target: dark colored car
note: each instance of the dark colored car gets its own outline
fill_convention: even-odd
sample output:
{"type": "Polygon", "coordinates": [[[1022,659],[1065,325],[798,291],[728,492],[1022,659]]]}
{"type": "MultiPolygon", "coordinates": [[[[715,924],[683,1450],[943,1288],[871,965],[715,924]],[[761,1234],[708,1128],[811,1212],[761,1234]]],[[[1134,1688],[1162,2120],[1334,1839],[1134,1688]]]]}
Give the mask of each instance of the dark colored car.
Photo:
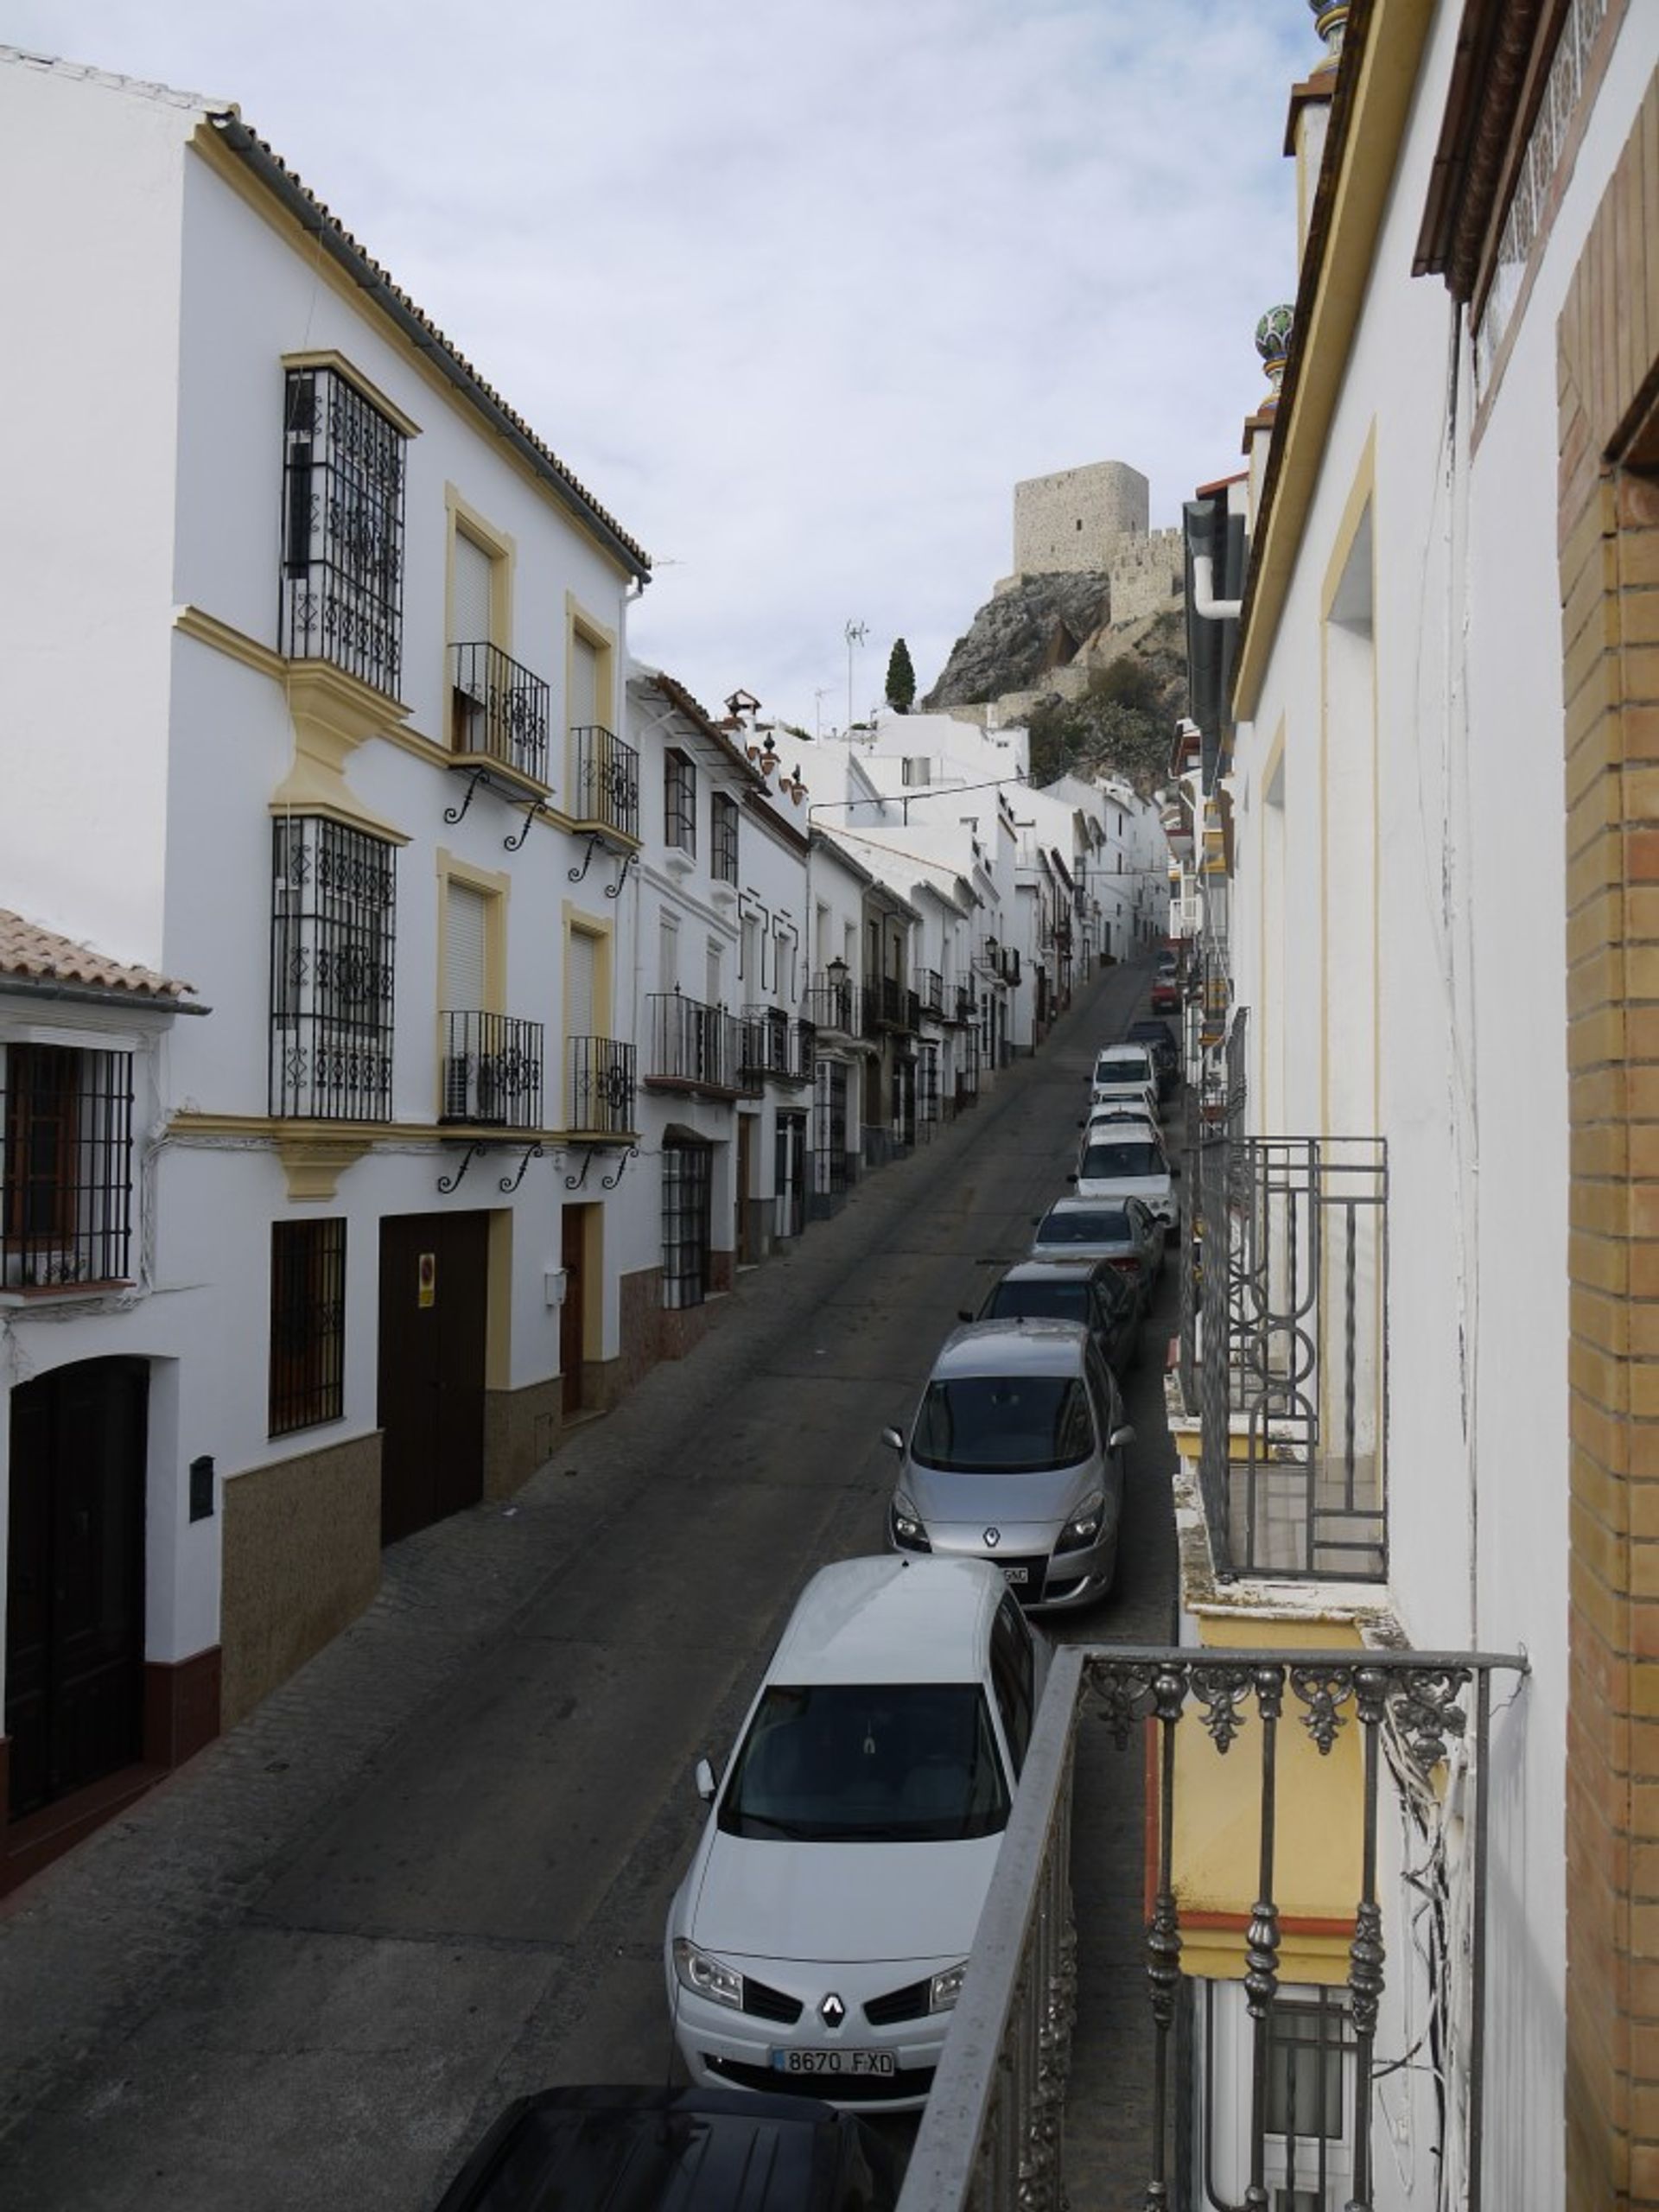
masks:
{"type": "Polygon", "coordinates": [[[729,2212],[739,2204],[759,2212],[894,2212],[901,2176],[895,2152],[855,2115],[801,2095],[671,2088],[567,2087],[519,2099],[502,2112],[440,2201],[435,2212],[729,2212]]]}
{"type": "Polygon", "coordinates": [[[1124,1040],[1141,1044],[1151,1052],[1158,1075],[1160,1102],[1171,1095],[1179,1084],[1180,1073],[1180,1054],[1179,1043],[1168,1020],[1154,1017],[1140,1019],[1129,1024],[1124,1040]]]}
{"type": "Polygon", "coordinates": [[[1085,1326],[1114,1372],[1122,1375],[1138,1358],[1141,1299],[1133,1281],[1107,1260],[1026,1260],[1009,1268],[990,1290],[976,1316],[963,1311],[961,1320],[1030,1318],[1071,1320],[1085,1326]]]}

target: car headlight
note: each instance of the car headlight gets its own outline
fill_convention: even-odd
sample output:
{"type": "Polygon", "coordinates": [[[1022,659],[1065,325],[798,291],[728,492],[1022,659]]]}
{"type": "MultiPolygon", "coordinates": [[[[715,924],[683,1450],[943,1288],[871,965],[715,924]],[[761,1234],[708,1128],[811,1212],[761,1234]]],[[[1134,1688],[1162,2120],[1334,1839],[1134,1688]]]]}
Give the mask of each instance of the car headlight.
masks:
{"type": "Polygon", "coordinates": [[[911,1501],[902,1491],[895,1493],[890,1505],[890,1523],[894,1543],[900,1548],[925,1553],[931,1552],[931,1545],[922,1521],[911,1501]]]}
{"type": "Polygon", "coordinates": [[[930,1986],[929,2012],[936,2013],[953,2009],[957,2001],[969,1964],[966,1960],[932,1977],[930,1986]]]}
{"type": "Polygon", "coordinates": [[[734,2009],[741,2009],[743,1983],[740,1975],[683,1937],[676,1937],[671,1947],[677,1979],[689,1991],[734,2009]]]}
{"type": "Polygon", "coordinates": [[[1087,1499],[1078,1513],[1065,1525],[1056,1546],[1057,1552],[1065,1552],[1089,1548],[1098,1539],[1103,1519],[1105,1502],[1103,1491],[1096,1491],[1087,1499]]]}

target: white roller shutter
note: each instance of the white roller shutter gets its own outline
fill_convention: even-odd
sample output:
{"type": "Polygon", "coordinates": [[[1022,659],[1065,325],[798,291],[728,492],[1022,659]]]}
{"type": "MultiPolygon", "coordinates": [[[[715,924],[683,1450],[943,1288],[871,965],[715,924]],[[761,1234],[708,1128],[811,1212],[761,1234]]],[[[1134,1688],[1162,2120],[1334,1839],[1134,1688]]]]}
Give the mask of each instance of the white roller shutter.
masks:
{"type": "Polygon", "coordinates": [[[602,1033],[595,1020],[596,939],[586,932],[573,931],[569,936],[567,964],[568,993],[564,1033],[569,1037],[590,1037],[602,1033]]]}
{"type": "Polygon", "coordinates": [[[601,723],[598,695],[598,652],[594,645],[579,634],[573,637],[570,668],[569,725],[573,728],[592,727],[601,723]]]}
{"type": "Polygon", "coordinates": [[[445,1008],[453,1012],[486,1009],[487,895],[469,886],[451,881],[448,887],[445,953],[445,1008]]]}
{"type": "Polygon", "coordinates": [[[494,563],[484,550],[459,531],[455,534],[453,575],[452,643],[489,643],[492,639],[492,591],[494,563]]]}

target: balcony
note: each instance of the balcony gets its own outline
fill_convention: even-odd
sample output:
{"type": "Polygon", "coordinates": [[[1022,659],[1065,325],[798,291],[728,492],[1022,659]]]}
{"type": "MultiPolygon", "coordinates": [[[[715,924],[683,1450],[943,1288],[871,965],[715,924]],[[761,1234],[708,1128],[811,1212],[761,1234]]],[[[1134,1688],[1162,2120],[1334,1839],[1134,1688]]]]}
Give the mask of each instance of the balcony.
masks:
{"type": "Polygon", "coordinates": [[[841,974],[822,973],[815,976],[805,995],[805,1020],[815,1030],[848,1038],[858,1034],[859,987],[853,982],[842,963],[837,963],[841,974]]]}
{"type": "Polygon", "coordinates": [[[920,1001],[918,994],[905,988],[896,978],[880,978],[863,988],[862,1030],[868,1039],[887,1032],[913,1033],[920,1025],[920,1001]]]}
{"type": "Polygon", "coordinates": [[[722,1007],[707,1005],[677,994],[652,994],[647,999],[651,1054],[645,1081],[650,1087],[694,1092],[721,1098],[735,1098],[741,1085],[742,1024],[722,1007]]]}
{"type": "Polygon", "coordinates": [[[979,1004],[974,986],[971,982],[955,986],[950,996],[949,1018],[960,1026],[971,1026],[978,1018],[979,1004]]]}
{"type": "Polygon", "coordinates": [[[133,1081],[131,1052],[13,1042],[0,1053],[0,1293],[47,1293],[130,1281],[133,1081]]]}
{"type": "Polygon", "coordinates": [[[1195,1170],[1186,1183],[1188,1274],[1182,1286],[1179,1386],[1188,1416],[1198,1416],[1198,1466],[1217,1578],[1260,1576],[1380,1583],[1388,1572],[1385,1450],[1388,1170],[1383,1139],[1249,1138],[1198,1129],[1195,1170]]]}
{"type": "Polygon", "coordinates": [[[798,1086],[812,1080],[816,1034],[812,1023],[791,1020],[783,1007],[749,1007],[743,1011],[740,1049],[740,1074],[744,1078],[798,1086]]]}
{"type": "Polygon", "coordinates": [[[638,751],[601,725],[576,726],[570,730],[571,768],[569,807],[577,832],[638,843],[639,834],[639,779],[638,751]]]}
{"type": "Polygon", "coordinates": [[[1492,1872],[1488,1798],[1495,1686],[1527,1671],[1524,1657],[1388,1649],[1141,1649],[1094,1645],[1063,1648],[1054,1660],[963,1984],[903,2185],[899,2212],[1001,2212],[1065,2202],[1067,2136],[1095,2185],[1108,2176],[1114,2202],[1375,2207],[1374,2173],[1396,2141],[1410,2141],[1421,2173],[1452,2175],[1454,2201],[1480,2212],[1489,1906],[1506,1877],[1492,1872]],[[1116,2002],[1096,2009],[1089,2054],[1092,2077],[1125,2083],[1128,2106],[1066,2105],[1080,1958],[1126,1972],[1125,1945],[1139,1933],[1146,1994],[1143,2037],[1116,2002]],[[1124,1829],[1145,1837],[1143,1880],[1073,1856],[1073,1791],[1081,1770],[1094,1800],[1125,1806],[1124,1829]],[[1456,1795],[1459,1851],[1423,1848],[1402,1866],[1389,1840],[1432,1821],[1456,1795]],[[1409,2065],[1431,2013],[1443,2023],[1432,2066],[1409,2065]]]}
{"type": "Polygon", "coordinates": [[[920,981],[919,1002],[922,1012],[941,1020],[944,1017],[945,993],[943,977],[939,971],[929,969],[922,971],[920,981]]]}
{"type": "Polygon", "coordinates": [[[440,1121],[446,1124],[518,1130],[539,1129],[543,1125],[543,1025],[484,1011],[448,1011],[440,1017],[444,1032],[440,1121]]]}
{"type": "Polygon", "coordinates": [[[567,1130],[573,1135],[613,1136],[632,1134],[635,1092],[635,1049],[632,1044],[601,1037],[577,1036],[568,1039],[567,1130]]]}
{"type": "Polygon", "coordinates": [[[550,696],[549,684],[493,645],[486,643],[458,643],[451,645],[451,741],[457,760],[474,767],[488,766],[503,772],[509,780],[544,791],[547,786],[550,696]]]}

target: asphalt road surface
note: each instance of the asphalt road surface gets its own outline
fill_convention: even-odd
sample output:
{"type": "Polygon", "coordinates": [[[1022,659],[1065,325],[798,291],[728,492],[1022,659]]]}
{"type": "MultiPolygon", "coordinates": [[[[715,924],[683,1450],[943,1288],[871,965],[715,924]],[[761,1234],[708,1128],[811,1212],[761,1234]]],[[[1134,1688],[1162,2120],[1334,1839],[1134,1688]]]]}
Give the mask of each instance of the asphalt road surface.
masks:
{"type": "MultiPolygon", "coordinates": [[[[1029,1240],[1031,1219],[1065,1188],[1093,1047],[1141,1009],[1147,969],[1110,969],[1086,987],[1039,1055],[1006,1071],[976,1109],[859,1188],[842,1214],[740,1281],[710,1336],[683,1362],[658,1368],[613,1416],[577,1430],[514,1502],[465,1514],[389,1551],[382,1593],[365,1617],[233,1733],[0,1908],[0,2204],[26,2212],[287,2212],[298,2204],[403,2212],[429,2205],[503,2102],[553,2081],[655,2081],[673,2070],[660,1956],[664,1916],[702,1817],[690,1777],[701,1753],[721,1758],[798,1590],[823,1560],[881,1548],[893,1464],[878,1431],[906,1417],[948,1327],[1029,1240]]],[[[1093,1640],[1165,1641],[1170,1628],[1173,1547],[1155,1324],[1128,1395],[1137,1427],[1118,1586],[1110,1601],[1058,1632],[1093,1640]]],[[[1109,2084],[1109,2162],[1135,2156],[1136,2104],[1109,2039],[1144,2001],[1133,1909],[1086,1929],[1077,2082],[1109,2084]]],[[[1078,1852],[1132,1891],[1138,1849],[1139,1772],[1117,1767],[1079,1779],[1078,1852]]]]}

